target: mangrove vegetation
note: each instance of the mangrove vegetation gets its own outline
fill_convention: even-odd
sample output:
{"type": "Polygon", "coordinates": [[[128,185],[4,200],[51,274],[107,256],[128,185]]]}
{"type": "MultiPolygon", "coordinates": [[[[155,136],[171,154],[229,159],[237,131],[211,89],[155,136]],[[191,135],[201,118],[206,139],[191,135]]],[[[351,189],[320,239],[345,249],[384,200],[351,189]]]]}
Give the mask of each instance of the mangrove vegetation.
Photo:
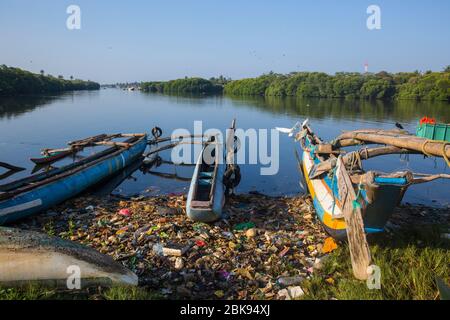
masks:
{"type": "Polygon", "coordinates": [[[224,93],[234,95],[285,96],[327,98],[368,99],[377,99],[390,100],[394,99],[450,101],[450,66],[442,72],[433,72],[429,71],[424,73],[416,72],[389,73],[384,71],[375,74],[369,73],[365,74],[340,72],[334,75],[318,72],[293,72],[288,75],[272,73],[266,74],[256,78],[248,78],[229,82],[224,85],[224,93]]]}
{"type": "Polygon", "coordinates": [[[9,96],[27,94],[57,93],[66,91],[83,90],[97,90],[101,87],[98,83],[90,81],[84,81],[72,78],[67,80],[60,76],[56,77],[49,75],[44,75],[43,69],[39,75],[19,68],[9,67],[5,65],[0,65],[0,96],[9,96]]]}
{"type": "Polygon", "coordinates": [[[141,90],[144,92],[153,92],[175,94],[213,94],[222,93],[223,89],[223,86],[217,82],[215,82],[201,78],[185,78],[163,82],[147,82],[141,83],[141,90]]]}

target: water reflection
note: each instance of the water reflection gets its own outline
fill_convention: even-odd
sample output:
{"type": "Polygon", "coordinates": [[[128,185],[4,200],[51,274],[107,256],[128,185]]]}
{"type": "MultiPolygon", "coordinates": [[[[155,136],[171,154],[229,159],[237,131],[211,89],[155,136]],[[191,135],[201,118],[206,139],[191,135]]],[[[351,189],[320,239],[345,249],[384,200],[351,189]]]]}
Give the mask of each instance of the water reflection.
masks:
{"type": "Polygon", "coordinates": [[[60,98],[60,96],[22,96],[20,97],[0,97],[0,119],[4,118],[11,119],[27,113],[31,112],[35,109],[47,105],[60,98]]]}
{"type": "Polygon", "coordinates": [[[307,117],[321,119],[329,118],[350,120],[359,119],[366,119],[382,121],[389,119],[394,119],[397,121],[412,122],[416,122],[425,115],[435,118],[439,122],[450,123],[450,107],[449,103],[441,101],[421,101],[423,102],[404,100],[400,101],[360,100],[328,99],[285,97],[237,97],[233,96],[232,99],[236,104],[248,107],[253,107],[263,111],[275,114],[286,114],[290,116],[294,116],[307,117]]]}
{"type": "MultiPolygon", "coordinates": [[[[203,129],[216,128],[223,130],[227,129],[232,118],[237,118],[238,127],[243,129],[254,128],[271,129],[275,127],[291,127],[295,122],[309,118],[313,129],[325,140],[332,139],[344,130],[367,128],[393,129],[395,122],[400,122],[409,132],[414,132],[419,119],[425,115],[433,117],[442,122],[450,122],[450,104],[442,102],[395,101],[391,102],[331,99],[305,99],[290,97],[242,97],[189,95],[173,96],[108,89],[95,92],[78,92],[55,96],[6,98],[0,99],[0,160],[27,168],[27,170],[4,178],[3,183],[31,174],[35,165],[28,158],[39,155],[40,149],[64,147],[67,142],[102,133],[131,132],[149,132],[153,126],[160,126],[167,136],[175,129],[185,128],[193,132],[194,121],[203,120],[203,129]]],[[[289,137],[281,135],[279,140],[280,170],[275,176],[260,176],[261,164],[241,166],[242,180],[236,191],[241,192],[257,191],[271,195],[293,195],[302,192],[299,183],[300,177],[295,156],[298,145],[289,137]]],[[[187,192],[193,168],[162,162],[161,166],[152,169],[146,173],[140,170],[134,171],[129,180],[126,173],[110,184],[108,190],[129,195],[144,193],[151,189],[151,194],[187,192]]],[[[449,171],[442,159],[436,161],[413,155],[406,161],[400,161],[398,157],[382,157],[365,162],[365,168],[387,171],[412,170],[416,172],[439,173],[449,171]]],[[[404,201],[424,203],[449,203],[450,181],[437,181],[432,183],[410,188],[404,201]]],[[[171,159],[170,150],[160,154],[165,161],[171,159]]],[[[66,159],[54,164],[59,167],[74,160],[66,159]]],[[[46,168],[35,168],[40,172],[46,168]]]]}

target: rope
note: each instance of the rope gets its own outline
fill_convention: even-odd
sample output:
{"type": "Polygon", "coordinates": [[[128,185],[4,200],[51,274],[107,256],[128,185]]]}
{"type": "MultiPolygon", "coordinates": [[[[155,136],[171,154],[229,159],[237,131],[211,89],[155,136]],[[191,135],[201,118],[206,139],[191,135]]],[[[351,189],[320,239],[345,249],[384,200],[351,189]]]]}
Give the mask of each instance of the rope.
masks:
{"type": "Polygon", "coordinates": [[[334,183],[336,174],[336,168],[335,166],[331,172],[330,170],[331,177],[332,175],[331,187],[333,200],[332,213],[332,218],[333,220],[335,205],[336,205],[335,196],[334,187],[334,183]]]}
{"type": "Polygon", "coordinates": [[[369,159],[368,147],[367,146],[364,148],[363,149],[365,152],[366,160],[369,159]]]}
{"type": "Polygon", "coordinates": [[[350,166],[350,172],[354,170],[352,169],[357,165],[359,169],[360,168],[362,167],[362,162],[361,157],[359,153],[360,152],[353,152],[351,153],[350,166]]]}
{"type": "Polygon", "coordinates": [[[441,143],[443,144],[442,149],[442,156],[444,159],[447,165],[450,167],[450,160],[448,156],[447,158],[446,152],[446,148],[450,143],[446,141],[440,140],[432,140],[428,139],[422,144],[421,149],[422,153],[429,157],[432,157],[433,155],[427,152],[426,153],[425,146],[429,143],[441,143]]]}
{"type": "MultiPolygon", "coordinates": [[[[360,183],[358,185],[358,192],[356,196],[355,201],[354,199],[352,203],[353,207],[353,210],[356,210],[357,208],[361,208],[361,205],[358,201],[358,200],[361,196],[362,184],[360,180],[360,183]]],[[[362,178],[361,179],[362,181],[362,178]]]]}

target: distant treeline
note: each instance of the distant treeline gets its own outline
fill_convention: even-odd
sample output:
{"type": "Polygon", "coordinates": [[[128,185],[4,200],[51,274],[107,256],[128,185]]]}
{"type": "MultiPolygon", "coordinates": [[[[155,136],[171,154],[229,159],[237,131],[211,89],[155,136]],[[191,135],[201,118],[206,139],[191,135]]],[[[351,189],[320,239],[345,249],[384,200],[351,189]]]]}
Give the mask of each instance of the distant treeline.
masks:
{"type": "Polygon", "coordinates": [[[228,81],[223,78],[212,78],[208,80],[201,78],[183,78],[185,79],[180,79],[163,82],[145,82],[141,83],[141,90],[145,92],[157,92],[161,93],[184,94],[215,94],[223,92],[223,85],[228,81]]]}
{"type": "Polygon", "coordinates": [[[365,99],[383,99],[387,100],[394,99],[433,100],[450,101],[450,66],[442,72],[426,72],[398,73],[394,74],[385,72],[381,72],[374,74],[346,73],[337,73],[333,75],[316,72],[294,72],[286,75],[271,73],[258,77],[232,81],[225,84],[224,89],[225,94],[238,95],[284,96],[330,98],[365,99]]]}
{"type": "Polygon", "coordinates": [[[90,81],[74,80],[66,80],[61,77],[54,77],[50,75],[44,75],[43,71],[39,74],[35,74],[18,68],[8,67],[3,64],[0,68],[0,96],[7,96],[25,94],[55,93],[59,92],[77,90],[97,90],[101,87],[98,83],[90,81]]]}

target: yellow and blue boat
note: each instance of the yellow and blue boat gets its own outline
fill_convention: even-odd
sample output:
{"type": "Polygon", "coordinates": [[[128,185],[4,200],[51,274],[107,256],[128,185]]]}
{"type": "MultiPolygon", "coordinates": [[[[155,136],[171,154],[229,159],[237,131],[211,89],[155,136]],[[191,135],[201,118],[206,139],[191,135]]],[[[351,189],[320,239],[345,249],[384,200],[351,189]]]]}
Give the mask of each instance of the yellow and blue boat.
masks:
{"type": "MultiPolygon", "coordinates": [[[[316,175],[316,170],[320,164],[336,161],[335,153],[329,150],[322,153],[320,149],[325,145],[312,131],[308,126],[304,126],[301,132],[297,136],[303,150],[301,165],[302,172],[309,192],[312,198],[317,216],[327,232],[334,238],[341,240],[346,239],[346,226],[341,203],[342,196],[339,191],[337,178],[333,169],[316,175]]],[[[395,207],[400,203],[407,188],[413,181],[412,174],[408,171],[388,175],[375,172],[366,172],[356,165],[356,170],[352,170],[351,174],[353,186],[357,195],[356,205],[361,207],[362,216],[366,233],[373,233],[382,232],[395,207]]]]}

